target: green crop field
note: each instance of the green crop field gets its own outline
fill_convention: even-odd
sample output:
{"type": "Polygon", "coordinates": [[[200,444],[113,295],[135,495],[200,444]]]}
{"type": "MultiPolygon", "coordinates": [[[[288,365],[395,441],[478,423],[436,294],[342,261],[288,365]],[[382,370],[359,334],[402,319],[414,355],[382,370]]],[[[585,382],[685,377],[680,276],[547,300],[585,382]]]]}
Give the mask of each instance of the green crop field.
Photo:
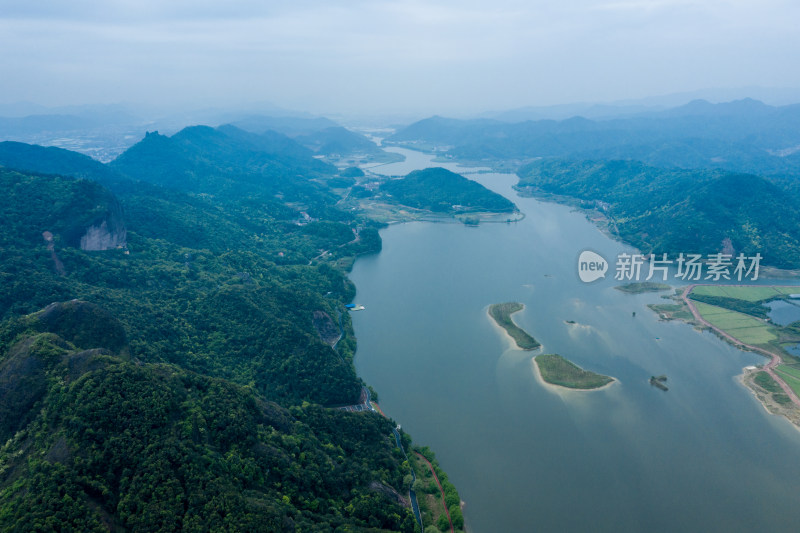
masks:
{"type": "Polygon", "coordinates": [[[785,365],[780,365],[775,368],[775,371],[796,394],[800,395],[800,373],[797,368],[788,367],[785,365]]]}
{"type": "Polygon", "coordinates": [[[777,338],[769,324],[745,314],[700,302],[695,302],[696,308],[703,318],[716,327],[734,337],[745,344],[758,345],[768,344],[777,338]]]}
{"type": "Polygon", "coordinates": [[[752,345],[766,345],[777,338],[768,327],[760,326],[761,327],[747,328],[740,328],[728,332],[744,343],[752,345]]]}
{"type": "Polygon", "coordinates": [[[794,364],[782,364],[776,368],[776,371],[779,370],[784,373],[788,374],[794,377],[800,381],[800,365],[794,364]]]}
{"type": "Polygon", "coordinates": [[[800,287],[745,286],[701,285],[692,290],[692,294],[704,296],[710,296],[731,298],[753,302],[795,293],[800,293],[800,287]]]}

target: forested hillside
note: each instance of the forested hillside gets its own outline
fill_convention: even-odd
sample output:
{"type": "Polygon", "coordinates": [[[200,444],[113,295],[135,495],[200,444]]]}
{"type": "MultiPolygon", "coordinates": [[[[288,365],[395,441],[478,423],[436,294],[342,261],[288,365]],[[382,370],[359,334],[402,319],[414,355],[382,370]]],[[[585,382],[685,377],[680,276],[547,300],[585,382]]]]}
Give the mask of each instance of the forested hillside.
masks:
{"type": "Polygon", "coordinates": [[[504,213],[513,212],[516,208],[511,201],[475,182],[443,168],[429,168],[422,170],[417,170],[400,179],[392,179],[383,183],[380,188],[381,192],[391,196],[392,200],[408,206],[440,213],[466,211],[484,211],[504,213]]]}
{"type": "Polygon", "coordinates": [[[336,174],[335,167],[311,158],[310,151],[282,135],[269,132],[262,135],[248,133],[230,126],[215,129],[205,126],[192,126],[184,129],[169,138],[153,131],[110,164],[111,168],[132,178],[188,192],[228,196],[245,193],[280,194],[288,200],[306,200],[324,195],[308,178],[336,174]]]}
{"type": "Polygon", "coordinates": [[[333,407],[360,402],[362,385],[352,365],[355,342],[345,306],[355,292],[344,271],[355,255],[381,249],[376,226],[335,208],[335,195],[316,176],[334,176],[337,170],[312,158],[303,146],[290,153],[286,138],[269,138],[229,129],[191,128],[169,138],[152,133],[111,165],[113,193],[96,182],[55,174],[105,175],[89,161],[86,170],[65,165],[60,173],[56,161],[72,157],[61,152],[43,169],[32,147],[16,147],[14,170],[1,169],[0,302],[0,529],[15,531],[414,531],[414,520],[406,503],[409,471],[391,435],[392,423],[374,414],[351,414],[333,407]],[[126,232],[125,242],[106,250],[82,250],[80,238],[88,229],[116,217],[126,232]],[[341,325],[343,336],[335,352],[314,327],[315,315],[341,325]],[[270,153],[270,143],[283,146],[270,153]]]}
{"type": "Polygon", "coordinates": [[[752,255],[760,252],[766,264],[783,268],[800,268],[800,216],[796,210],[797,197],[762,177],[715,170],[665,170],[632,161],[583,161],[541,160],[522,167],[519,171],[519,190],[535,194],[546,194],[572,198],[585,207],[600,209],[612,220],[612,231],[646,253],[697,253],[706,254],[724,251],[752,255]]]}
{"type": "Polygon", "coordinates": [[[106,184],[113,183],[124,178],[107,166],[86,155],[55,147],[47,147],[3,140],[0,144],[0,166],[10,169],[22,169],[39,173],[57,174],[79,178],[84,178],[106,184]]]}

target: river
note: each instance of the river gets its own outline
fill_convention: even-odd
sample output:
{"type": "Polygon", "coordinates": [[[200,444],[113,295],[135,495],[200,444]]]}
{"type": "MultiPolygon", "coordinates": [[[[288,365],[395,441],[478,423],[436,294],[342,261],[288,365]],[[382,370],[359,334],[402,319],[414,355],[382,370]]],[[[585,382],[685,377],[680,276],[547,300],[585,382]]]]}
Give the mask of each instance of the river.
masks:
{"type": "MultiPolygon", "coordinates": [[[[613,271],[607,279],[584,285],[577,277],[576,264],[579,253],[588,248],[609,259],[630,248],[602,234],[587,218],[565,206],[517,196],[512,189],[517,177],[505,174],[470,174],[471,178],[510,198],[527,216],[522,222],[468,227],[458,224],[416,223],[392,225],[382,231],[383,251],[357,260],[350,276],[357,286],[356,301],[367,309],[352,316],[359,347],[355,360],[358,373],[379,392],[382,409],[408,431],[416,443],[430,446],[465,501],[464,515],[471,533],[546,531],[796,531],[800,518],[800,433],[784,419],[770,415],[736,379],[744,366],[764,363],[764,358],[735,349],[713,335],[677,322],[662,322],[645,305],[662,301],[659,294],[628,295],[614,289],[613,271]],[[486,317],[489,304],[506,301],[522,301],[526,310],[514,315],[515,321],[544,345],[541,353],[559,353],[584,368],[615,377],[620,381],[604,391],[559,393],[536,382],[530,352],[515,350],[486,317]],[[668,393],[648,385],[649,376],[667,374],[668,393]]],[[[374,171],[396,176],[424,166],[443,166],[418,153],[392,148],[410,157],[405,162],[375,167],[374,171]]]]}

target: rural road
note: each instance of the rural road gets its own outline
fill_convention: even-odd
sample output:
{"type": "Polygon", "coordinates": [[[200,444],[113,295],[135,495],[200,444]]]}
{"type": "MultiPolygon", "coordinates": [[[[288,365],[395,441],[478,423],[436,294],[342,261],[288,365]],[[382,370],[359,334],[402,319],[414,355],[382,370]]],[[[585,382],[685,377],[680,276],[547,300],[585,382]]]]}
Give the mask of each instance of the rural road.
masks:
{"type": "Polygon", "coordinates": [[[767,374],[771,376],[792,401],[795,405],[800,406],[800,399],[790,387],[773,370],[781,361],[779,356],[766,350],[743,342],[724,331],[716,327],[703,318],[692,301],[688,298],[691,291],[699,284],[692,284],[687,287],[682,294],[681,297],[691,312],[693,316],[698,322],[711,329],[723,337],[729,340],[735,345],[740,346],[759,353],[770,358],[770,362],[765,365],[763,369],[767,374]]]}

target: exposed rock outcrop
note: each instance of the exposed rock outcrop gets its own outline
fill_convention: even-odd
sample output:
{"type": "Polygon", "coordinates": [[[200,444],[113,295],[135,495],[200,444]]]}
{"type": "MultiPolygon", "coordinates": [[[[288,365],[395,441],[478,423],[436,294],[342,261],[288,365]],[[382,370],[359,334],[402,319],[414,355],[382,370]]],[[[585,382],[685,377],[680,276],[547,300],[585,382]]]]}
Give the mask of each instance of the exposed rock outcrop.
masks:
{"type": "Polygon", "coordinates": [[[126,245],[126,231],[124,226],[110,228],[107,220],[103,220],[99,225],[94,225],[87,228],[86,233],[81,237],[80,246],[81,250],[94,251],[99,251],[123,247],[126,245]]]}

